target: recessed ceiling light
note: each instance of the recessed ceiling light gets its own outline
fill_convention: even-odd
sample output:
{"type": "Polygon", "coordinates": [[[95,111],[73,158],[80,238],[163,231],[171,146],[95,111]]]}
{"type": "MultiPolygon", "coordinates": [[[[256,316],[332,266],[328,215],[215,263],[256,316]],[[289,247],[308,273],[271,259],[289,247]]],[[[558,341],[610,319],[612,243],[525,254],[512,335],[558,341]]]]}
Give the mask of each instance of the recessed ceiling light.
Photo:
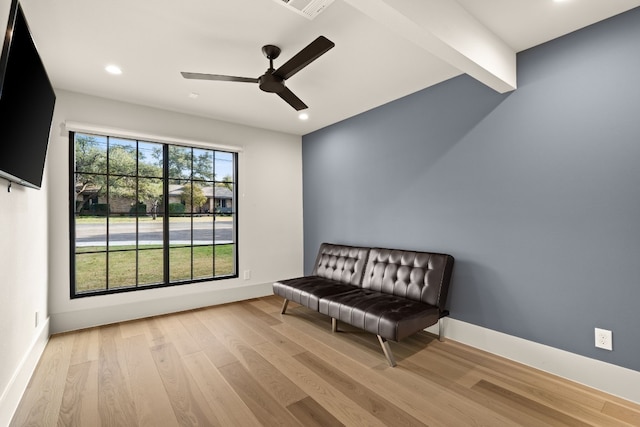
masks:
{"type": "Polygon", "coordinates": [[[114,75],[118,75],[122,74],[122,72],[121,68],[115,65],[107,65],[105,68],[105,70],[109,73],[114,75]]]}
{"type": "Polygon", "coordinates": [[[197,99],[199,96],[199,94],[194,92],[192,92],[188,95],[189,97],[189,98],[193,99],[197,99]]]}
{"type": "Polygon", "coordinates": [[[306,119],[307,121],[309,117],[308,113],[303,113],[305,112],[301,113],[300,113],[298,117],[300,118],[298,119],[305,121],[306,119]]]}

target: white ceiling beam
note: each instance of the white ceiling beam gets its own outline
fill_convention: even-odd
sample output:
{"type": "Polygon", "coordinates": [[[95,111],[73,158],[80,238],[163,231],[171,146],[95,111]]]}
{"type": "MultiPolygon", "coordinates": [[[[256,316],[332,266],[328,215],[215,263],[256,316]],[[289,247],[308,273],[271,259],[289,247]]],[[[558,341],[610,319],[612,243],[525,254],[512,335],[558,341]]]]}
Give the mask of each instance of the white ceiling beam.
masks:
{"type": "Polygon", "coordinates": [[[350,5],[428,52],[500,93],[504,93],[517,89],[516,65],[516,52],[476,19],[454,0],[344,0],[350,5]]]}

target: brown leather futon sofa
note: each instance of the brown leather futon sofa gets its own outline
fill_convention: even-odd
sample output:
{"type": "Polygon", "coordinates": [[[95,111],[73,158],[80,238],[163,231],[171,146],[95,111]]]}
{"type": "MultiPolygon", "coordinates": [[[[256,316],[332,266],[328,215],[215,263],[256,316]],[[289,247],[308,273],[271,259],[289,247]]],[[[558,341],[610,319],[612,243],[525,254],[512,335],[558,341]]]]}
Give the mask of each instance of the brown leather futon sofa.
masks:
{"type": "MultiPolygon", "coordinates": [[[[312,274],[308,276],[279,281],[273,284],[273,293],[285,298],[281,313],[285,313],[288,302],[292,301],[331,317],[333,332],[337,331],[337,321],[343,322],[377,335],[379,341],[389,364],[396,365],[387,340],[398,341],[439,322],[441,318],[449,314],[445,307],[454,261],[453,256],[445,254],[392,249],[371,248],[324,243],[320,247],[312,274]]],[[[443,339],[442,328],[439,324],[439,339],[443,339]]]]}

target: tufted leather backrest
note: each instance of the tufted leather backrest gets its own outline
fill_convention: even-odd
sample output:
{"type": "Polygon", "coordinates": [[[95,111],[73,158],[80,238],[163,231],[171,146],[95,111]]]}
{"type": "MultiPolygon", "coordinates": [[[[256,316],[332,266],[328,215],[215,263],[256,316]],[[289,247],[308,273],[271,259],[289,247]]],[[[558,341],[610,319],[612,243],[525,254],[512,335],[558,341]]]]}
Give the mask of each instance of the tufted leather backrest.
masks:
{"type": "Polygon", "coordinates": [[[446,301],[453,264],[454,260],[452,256],[445,254],[385,249],[371,248],[367,264],[362,287],[430,304],[443,310],[446,301]]]}
{"type": "Polygon", "coordinates": [[[369,248],[323,243],[320,247],[312,274],[317,276],[342,282],[343,283],[357,286],[361,285],[363,273],[369,252],[369,248]]]}

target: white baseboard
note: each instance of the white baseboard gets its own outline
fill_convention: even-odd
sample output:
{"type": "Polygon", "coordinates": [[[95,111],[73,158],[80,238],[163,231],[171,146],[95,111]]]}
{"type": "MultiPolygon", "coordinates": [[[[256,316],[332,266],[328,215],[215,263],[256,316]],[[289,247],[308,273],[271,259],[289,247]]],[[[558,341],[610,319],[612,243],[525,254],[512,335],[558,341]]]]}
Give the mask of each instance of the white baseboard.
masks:
{"type": "Polygon", "coordinates": [[[47,344],[50,334],[50,322],[48,318],[42,325],[30,347],[17,368],[3,393],[0,397],[0,426],[8,426],[16,410],[47,344]]]}
{"type": "MultiPolygon", "coordinates": [[[[640,372],[586,357],[516,337],[447,317],[443,319],[444,325],[444,334],[446,338],[474,347],[538,369],[625,399],[640,405],[640,372]]],[[[437,325],[426,330],[433,333],[437,334],[437,325]]]]}
{"type": "Polygon", "coordinates": [[[57,313],[50,313],[51,323],[51,334],[65,332],[131,320],[200,308],[265,296],[272,294],[272,282],[268,283],[245,286],[229,287],[224,287],[208,293],[190,294],[124,304],[112,305],[94,308],[57,313]]]}

